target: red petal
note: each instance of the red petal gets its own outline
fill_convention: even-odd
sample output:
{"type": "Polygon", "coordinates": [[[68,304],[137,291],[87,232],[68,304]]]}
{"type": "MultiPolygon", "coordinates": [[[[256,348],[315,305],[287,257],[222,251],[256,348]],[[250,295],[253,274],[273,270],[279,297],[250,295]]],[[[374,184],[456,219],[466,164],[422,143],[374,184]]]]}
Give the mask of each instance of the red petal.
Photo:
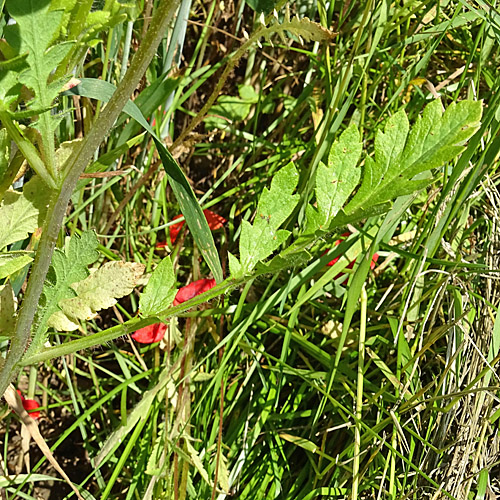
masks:
{"type": "MultiPolygon", "coordinates": [[[[183,226],[185,222],[186,221],[182,221],[169,227],[169,232],[172,246],[175,242],[179,233],[183,226]]],[[[182,217],[182,215],[178,215],[171,220],[174,220],[182,217]]]]}
{"type": "Polygon", "coordinates": [[[227,221],[225,218],[211,211],[212,210],[204,209],[203,212],[207,220],[209,227],[212,231],[217,230],[223,227],[223,226],[227,221]]]}
{"type": "Polygon", "coordinates": [[[16,390],[21,399],[21,401],[25,401],[25,399],[22,394],[20,390],[18,389],[16,390]]]}
{"type": "Polygon", "coordinates": [[[167,242],[157,242],[155,246],[156,249],[159,249],[168,247],[168,246],[167,242]]]}
{"type": "Polygon", "coordinates": [[[28,412],[33,419],[37,419],[40,415],[40,411],[33,411],[36,410],[41,406],[34,400],[30,399],[24,399],[22,403],[23,404],[23,408],[28,412]]]}
{"type": "MultiPolygon", "coordinates": [[[[227,221],[225,218],[206,208],[203,212],[206,218],[209,227],[212,231],[220,229],[227,221]]],[[[174,244],[180,231],[184,225],[185,221],[183,221],[178,223],[171,226],[170,227],[169,231],[171,243],[174,244]]],[[[183,215],[177,215],[173,220],[180,218],[183,215]]]]}
{"type": "MultiPolygon", "coordinates": [[[[337,239],[334,244],[337,246],[343,241],[344,241],[345,237],[351,236],[349,235],[352,234],[348,232],[341,234],[341,239],[337,239]]],[[[339,256],[330,261],[330,262],[326,265],[331,267],[332,266],[339,260],[340,256],[339,256]]],[[[328,249],[321,255],[325,255],[330,249],[328,249]]]]}
{"type": "Polygon", "coordinates": [[[178,305],[193,298],[194,297],[213,288],[216,284],[215,279],[201,279],[189,284],[179,289],[173,302],[174,306],[178,305]]]}
{"type": "Polygon", "coordinates": [[[133,333],[131,336],[134,340],[140,343],[148,344],[155,343],[161,341],[164,336],[167,327],[168,326],[162,323],[156,323],[140,329],[133,333]]]}
{"type": "Polygon", "coordinates": [[[329,262],[328,261],[327,266],[332,266],[339,260],[340,256],[336,257],[329,262]]]}
{"type": "MultiPolygon", "coordinates": [[[[372,260],[370,264],[370,269],[372,270],[376,267],[376,263],[379,257],[380,256],[376,253],[372,256],[372,260]]],[[[346,237],[350,236],[351,233],[347,232],[341,235],[342,239],[335,240],[335,246],[338,246],[344,239],[346,237]]],[[[326,266],[332,266],[339,260],[340,256],[331,260],[326,266]]],[[[356,260],[351,261],[345,268],[353,269],[356,260]]],[[[342,275],[346,273],[341,272],[334,278],[335,280],[342,276],[342,275]]],[[[326,254],[330,249],[328,249],[323,252],[322,256],[326,254]]],[[[344,285],[349,281],[347,277],[343,283],[344,285]]]]}

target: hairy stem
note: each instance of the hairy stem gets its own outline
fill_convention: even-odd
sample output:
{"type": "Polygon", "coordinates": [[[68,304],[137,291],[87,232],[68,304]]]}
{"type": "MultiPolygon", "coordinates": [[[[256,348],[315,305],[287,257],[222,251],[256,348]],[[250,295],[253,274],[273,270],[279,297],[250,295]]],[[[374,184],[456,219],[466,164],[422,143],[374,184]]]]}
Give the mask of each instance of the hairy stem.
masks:
{"type": "Polygon", "coordinates": [[[62,226],[69,201],[79,177],[90,161],[95,151],[109,131],[148,67],[178,5],[179,0],[161,0],[143,42],[136,53],[126,74],[98,120],[85,138],[68,166],[67,176],[60,191],[55,193],[56,199],[52,199],[44,226],[40,243],[16,326],[16,331],[3,367],[0,373],[0,394],[4,393],[15,374],[17,366],[23,355],[30,339],[31,328],[52,256],[58,234],[62,226]]]}

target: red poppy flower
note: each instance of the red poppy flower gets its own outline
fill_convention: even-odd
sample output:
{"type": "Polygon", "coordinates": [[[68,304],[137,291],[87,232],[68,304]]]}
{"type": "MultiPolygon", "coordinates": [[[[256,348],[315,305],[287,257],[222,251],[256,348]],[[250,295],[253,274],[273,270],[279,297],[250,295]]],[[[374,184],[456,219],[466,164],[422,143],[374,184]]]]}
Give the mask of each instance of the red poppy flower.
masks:
{"type": "MultiPolygon", "coordinates": [[[[375,267],[379,257],[379,256],[376,252],[372,257],[370,268],[372,271],[375,267]]],[[[346,232],[341,235],[341,239],[335,240],[335,246],[337,246],[347,237],[352,233],[346,232]]],[[[331,267],[340,259],[340,255],[331,260],[327,265],[331,267]]],[[[346,267],[349,269],[353,269],[356,260],[351,261],[346,267]]],[[[334,278],[336,279],[345,274],[341,272],[334,278]]],[[[328,249],[321,255],[325,255],[330,249],[328,249]]],[[[348,278],[347,277],[343,284],[347,284],[348,278]]]]}
{"type": "Polygon", "coordinates": [[[174,306],[178,305],[191,299],[196,296],[209,290],[216,285],[215,279],[200,279],[189,284],[179,289],[173,302],[174,306]]]}
{"type": "Polygon", "coordinates": [[[20,390],[18,389],[17,391],[21,399],[23,407],[29,414],[33,419],[38,419],[40,416],[40,411],[36,411],[40,406],[35,400],[31,399],[25,399],[22,394],[20,390]]]}
{"type": "Polygon", "coordinates": [[[139,343],[150,344],[158,342],[162,340],[164,336],[166,331],[167,325],[163,323],[157,323],[145,327],[138,330],[131,335],[132,338],[139,343]]]}
{"type": "MultiPolygon", "coordinates": [[[[220,229],[227,221],[225,218],[217,214],[210,210],[206,209],[203,212],[207,220],[209,228],[213,231],[220,229]]],[[[184,225],[185,221],[182,221],[169,227],[169,231],[171,243],[174,244],[176,240],[179,233],[184,225]]],[[[171,220],[174,220],[182,217],[182,215],[178,215],[171,220]]],[[[157,249],[159,246],[157,244],[157,249]]]]}

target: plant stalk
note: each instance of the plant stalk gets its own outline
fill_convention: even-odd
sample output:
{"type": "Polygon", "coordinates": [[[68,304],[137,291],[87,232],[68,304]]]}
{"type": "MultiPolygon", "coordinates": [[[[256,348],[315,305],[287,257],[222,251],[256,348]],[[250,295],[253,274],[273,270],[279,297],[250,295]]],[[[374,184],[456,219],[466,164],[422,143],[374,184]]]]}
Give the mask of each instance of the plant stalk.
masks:
{"type": "Polygon", "coordinates": [[[365,355],[366,324],[367,320],[367,293],[364,283],[361,290],[361,309],[360,328],[358,346],[359,355],[358,360],[357,385],[356,402],[356,408],[355,412],[356,420],[354,432],[354,450],[353,467],[352,500],[358,499],[358,493],[360,477],[359,471],[360,471],[361,430],[362,411],[363,399],[363,379],[365,355]]]}
{"type": "Polygon", "coordinates": [[[52,257],[57,237],[62,226],[70,198],[81,174],[91,160],[96,149],[109,132],[115,121],[144,74],[154,55],[159,44],[165,33],[180,0],[161,0],[158,6],[143,42],[136,53],[126,74],[98,120],[84,139],[80,147],[68,165],[67,175],[59,192],[55,192],[56,199],[52,198],[43,229],[42,236],[17,322],[15,335],[13,339],[3,367],[0,372],[0,395],[4,393],[16,372],[17,364],[21,359],[29,342],[32,325],[42,291],[44,282],[52,257]]]}

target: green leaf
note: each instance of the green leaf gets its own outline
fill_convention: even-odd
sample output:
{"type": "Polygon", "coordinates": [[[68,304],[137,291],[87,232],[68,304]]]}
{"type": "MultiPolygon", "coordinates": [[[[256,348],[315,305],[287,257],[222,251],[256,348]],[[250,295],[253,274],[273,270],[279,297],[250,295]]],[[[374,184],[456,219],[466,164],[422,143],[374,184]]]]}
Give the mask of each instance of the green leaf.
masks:
{"type": "Polygon", "coordinates": [[[290,32],[296,36],[305,39],[307,42],[313,40],[318,42],[323,41],[330,41],[337,34],[325,28],[318,23],[312,21],[306,17],[301,19],[297,17],[290,19],[287,12],[283,22],[277,22],[274,17],[273,20],[274,24],[255,33],[261,34],[267,38],[273,33],[277,33],[285,43],[286,41],[286,32],[290,32]]]}
{"type": "Polygon", "coordinates": [[[427,106],[422,117],[418,118],[409,135],[409,124],[405,112],[401,110],[389,119],[383,132],[378,130],[375,141],[375,157],[366,157],[362,183],[357,193],[344,209],[347,216],[355,213],[361,209],[366,210],[370,207],[390,201],[400,196],[412,193],[428,184],[432,179],[413,179],[418,175],[433,168],[439,167],[451,160],[463,151],[465,142],[479,129],[482,112],[482,103],[477,101],[463,101],[451,104],[443,114],[441,100],[436,100],[427,106]]]}
{"type": "Polygon", "coordinates": [[[13,274],[14,273],[23,268],[28,264],[34,260],[30,255],[26,254],[21,254],[17,253],[6,253],[0,254],[0,279],[2,279],[13,274]]]}
{"type": "Polygon", "coordinates": [[[274,0],[246,0],[245,3],[249,5],[252,9],[258,12],[264,12],[265,14],[269,14],[275,7],[278,2],[274,0]]]}
{"type": "Polygon", "coordinates": [[[168,308],[173,301],[175,297],[177,290],[172,288],[175,282],[175,276],[170,258],[167,255],[159,264],[153,272],[144,291],[140,297],[139,308],[141,316],[153,316],[158,314],[168,308]]]}
{"type": "Polygon", "coordinates": [[[50,193],[41,179],[37,175],[24,186],[22,194],[16,191],[6,192],[2,203],[0,206],[0,249],[4,248],[8,245],[27,238],[29,234],[34,232],[42,224],[46,211],[50,193]]]}
{"type": "MultiPolygon", "coordinates": [[[[166,77],[162,75],[144,89],[137,97],[134,102],[140,110],[143,116],[149,117],[165,102],[166,96],[170,95],[178,86],[181,80],[180,78],[175,79],[166,77]]],[[[140,124],[134,120],[130,120],[123,128],[116,143],[120,145],[140,131],[140,124]]],[[[119,125],[122,120],[118,120],[119,125]]]]}
{"type": "MultiPolygon", "coordinates": [[[[50,2],[38,0],[7,0],[6,5],[10,15],[16,20],[16,24],[5,28],[5,35],[8,42],[19,54],[28,53],[26,61],[29,67],[19,75],[19,81],[34,91],[35,97],[30,106],[44,109],[50,107],[59,92],[63,82],[58,80],[49,82],[52,73],[71,48],[73,42],[66,42],[51,46],[58,34],[62,18],[63,12],[59,10],[49,10],[50,2]]],[[[41,114],[37,126],[45,140],[52,133],[58,122],[49,112],[41,114]]],[[[54,144],[43,142],[46,149],[54,144]]],[[[52,155],[53,151],[45,151],[45,155],[52,155]]]]}
{"type": "Polygon", "coordinates": [[[0,39],[0,51],[5,59],[5,66],[0,69],[0,99],[5,100],[5,107],[7,108],[10,103],[15,102],[18,98],[22,87],[18,80],[18,73],[29,66],[26,64],[27,53],[20,54],[13,48],[9,45],[5,39],[0,39]]]}
{"type": "Polygon", "coordinates": [[[326,229],[331,221],[338,213],[358,184],[361,174],[358,164],[361,155],[362,145],[357,127],[353,124],[342,133],[338,142],[334,143],[330,151],[327,166],[320,162],[316,175],[316,194],[317,210],[310,206],[307,207],[308,223],[308,228],[307,232],[311,232],[309,228],[311,224],[314,229],[326,229]]]}
{"type": "Polygon", "coordinates": [[[238,122],[247,118],[254,104],[258,102],[259,96],[253,87],[248,85],[243,85],[239,87],[239,97],[236,96],[222,95],[217,99],[217,103],[211,107],[208,115],[204,120],[205,126],[209,129],[217,128],[223,130],[231,126],[234,122],[238,122]]]}
{"type": "Polygon", "coordinates": [[[26,59],[29,54],[25,53],[0,62],[0,72],[2,73],[8,71],[18,71],[22,69],[26,66],[26,59]]]}
{"type": "Polygon", "coordinates": [[[35,317],[33,332],[33,340],[26,355],[35,354],[42,348],[45,342],[49,318],[60,309],[59,303],[65,299],[74,297],[76,294],[71,285],[85,279],[89,274],[88,267],[98,259],[99,255],[97,251],[98,241],[94,231],[85,231],[81,236],[73,235],[66,243],[62,250],[56,249],[53,255],[52,262],[44,285],[39,308],[35,317]]]}
{"type": "Polygon", "coordinates": [[[12,287],[9,282],[6,285],[0,286],[0,334],[3,336],[9,336],[14,332],[15,328],[16,318],[15,320],[16,301],[12,287]]]}
{"type": "MultiPolygon", "coordinates": [[[[173,190],[179,205],[195,241],[202,255],[212,272],[217,283],[223,282],[223,275],[220,261],[213,237],[203,212],[189,183],[180,167],[146,120],[135,103],[129,100],[122,110],[143,126],[152,136],[173,190]]],[[[65,95],[79,95],[107,102],[117,88],[113,85],[102,80],[82,79],[78,85],[63,93],[65,95]]]]}
{"type": "Polygon", "coordinates": [[[105,264],[83,280],[72,284],[71,288],[76,292],[76,297],[64,299],[59,302],[60,311],[56,311],[48,320],[48,326],[60,331],[71,331],[78,328],[78,320],[89,320],[95,317],[100,310],[109,308],[116,304],[117,299],[130,294],[136,286],[138,280],[144,272],[145,266],[141,264],[116,261],[112,261],[105,264]]]}
{"type": "Polygon", "coordinates": [[[255,219],[252,225],[247,221],[243,221],[240,239],[240,252],[241,268],[236,263],[236,258],[230,260],[231,274],[236,277],[250,272],[255,268],[256,264],[271,255],[289,236],[289,231],[278,229],[292,212],[299,200],[299,195],[292,194],[298,184],[298,174],[292,162],[276,173],[272,181],[270,189],[264,188],[258,204],[255,219]]]}

